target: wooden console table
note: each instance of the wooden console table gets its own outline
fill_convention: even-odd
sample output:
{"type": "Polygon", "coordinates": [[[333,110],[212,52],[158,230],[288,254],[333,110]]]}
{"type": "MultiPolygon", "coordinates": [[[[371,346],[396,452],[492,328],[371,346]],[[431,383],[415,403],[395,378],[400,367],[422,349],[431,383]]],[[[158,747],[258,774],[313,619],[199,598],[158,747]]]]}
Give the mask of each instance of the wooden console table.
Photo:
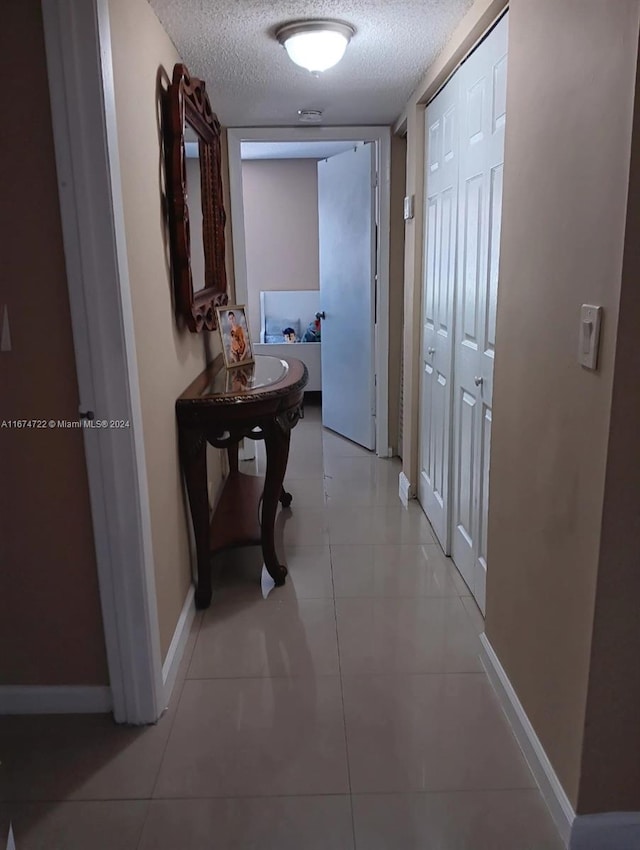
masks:
{"type": "Polygon", "coordinates": [[[185,478],[196,544],[198,581],[195,596],[197,608],[207,608],[211,600],[211,555],[224,549],[244,545],[261,545],[266,568],[277,586],[284,583],[288,569],[279,563],[274,544],[274,525],[279,500],[286,508],[293,498],[284,491],[283,484],[287,463],[291,430],[302,416],[303,391],[308,379],[306,366],[298,359],[257,356],[253,365],[226,370],[220,356],[183,392],[176,402],[181,462],[185,478]],[[206,443],[218,448],[227,448],[230,472],[211,522],[208,497],[206,443]],[[265,441],[267,462],[265,479],[240,473],[238,467],[238,442],[244,438],[265,441]]]}

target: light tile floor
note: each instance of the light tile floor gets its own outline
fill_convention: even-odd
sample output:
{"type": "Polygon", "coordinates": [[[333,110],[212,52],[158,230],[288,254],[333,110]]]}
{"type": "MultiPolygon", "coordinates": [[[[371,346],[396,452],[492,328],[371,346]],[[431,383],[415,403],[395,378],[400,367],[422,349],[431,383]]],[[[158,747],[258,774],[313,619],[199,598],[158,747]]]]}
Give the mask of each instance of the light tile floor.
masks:
{"type": "MultiPolygon", "coordinates": [[[[318,409],[308,407],[306,419],[294,430],[286,485],[295,498],[291,509],[279,512],[277,528],[289,573],[286,585],[263,598],[259,581],[261,558],[258,548],[229,553],[219,559],[220,577],[210,609],[196,618],[171,704],[157,726],[141,729],[117,728],[105,717],[15,717],[0,721],[0,848],[12,819],[18,850],[316,850],[560,850],[562,845],[478,659],[482,617],[451,561],[443,556],[417,503],[404,510],[397,499],[399,462],[378,460],[365,450],[322,428],[318,409]]],[[[260,452],[252,469],[262,472],[265,457],[260,452]]]]}

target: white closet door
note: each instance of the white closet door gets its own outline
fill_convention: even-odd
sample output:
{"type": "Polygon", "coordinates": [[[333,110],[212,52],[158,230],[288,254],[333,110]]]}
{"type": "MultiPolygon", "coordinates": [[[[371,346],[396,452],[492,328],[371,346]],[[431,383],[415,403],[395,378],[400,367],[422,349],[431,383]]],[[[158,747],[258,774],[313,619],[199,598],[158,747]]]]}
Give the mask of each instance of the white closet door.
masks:
{"type": "Polygon", "coordinates": [[[458,182],[458,82],[456,74],[427,108],[425,133],[426,147],[425,170],[425,221],[423,271],[420,412],[420,436],[418,498],[445,552],[449,553],[449,504],[451,408],[451,382],[456,261],[456,237],[458,182]]]}
{"type": "Polygon", "coordinates": [[[452,556],[480,607],[484,612],[487,563],[486,554],[493,376],[504,153],[504,134],[506,111],[507,21],[506,15],[458,71],[460,90],[460,135],[459,142],[460,180],[458,226],[458,261],[456,303],[453,460],[454,466],[452,556]]]}

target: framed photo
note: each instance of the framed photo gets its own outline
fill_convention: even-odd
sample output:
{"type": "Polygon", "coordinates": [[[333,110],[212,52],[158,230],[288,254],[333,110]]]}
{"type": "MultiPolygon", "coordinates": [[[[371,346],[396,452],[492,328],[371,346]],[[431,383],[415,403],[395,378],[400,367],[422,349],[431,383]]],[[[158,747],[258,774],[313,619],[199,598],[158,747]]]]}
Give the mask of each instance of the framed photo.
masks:
{"type": "Polygon", "coordinates": [[[227,305],[216,309],[225,365],[228,369],[234,367],[253,363],[254,359],[248,329],[248,325],[244,305],[227,305]]]}

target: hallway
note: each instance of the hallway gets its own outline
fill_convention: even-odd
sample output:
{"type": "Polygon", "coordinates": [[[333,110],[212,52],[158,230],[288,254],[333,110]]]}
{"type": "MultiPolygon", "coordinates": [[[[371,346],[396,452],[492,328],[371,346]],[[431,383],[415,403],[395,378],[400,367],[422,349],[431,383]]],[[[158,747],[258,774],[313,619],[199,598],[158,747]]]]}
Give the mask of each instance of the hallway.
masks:
{"type": "Polygon", "coordinates": [[[293,434],[287,481],[295,502],[277,518],[289,570],[286,586],[263,597],[255,578],[260,568],[259,550],[228,554],[211,608],[197,614],[170,708],[155,728],[116,728],[106,716],[0,717],[0,840],[13,819],[17,850],[82,850],[232,850],[354,850],[558,850],[562,845],[478,659],[481,617],[451,562],[443,557],[416,502],[405,512],[397,498],[399,462],[381,460],[321,427],[319,409],[311,407],[293,434]]]}

